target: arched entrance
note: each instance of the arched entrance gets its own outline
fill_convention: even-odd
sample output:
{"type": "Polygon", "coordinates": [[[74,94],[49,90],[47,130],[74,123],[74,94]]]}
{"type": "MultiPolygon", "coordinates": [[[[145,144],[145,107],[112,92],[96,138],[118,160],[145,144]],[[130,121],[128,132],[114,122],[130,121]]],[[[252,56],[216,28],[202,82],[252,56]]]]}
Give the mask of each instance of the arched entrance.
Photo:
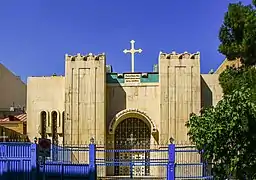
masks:
{"type": "Polygon", "coordinates": [[[124,151],[115,151],[115,159],[123,163],[126,162],[127,165],[123,165],[115,166],[115,175],[121,175],[123,176],[130,175],[131,165],[130,167],[129,162],[134,162],[141,163],[141,165],[132,167],[133,174],[136,176],[145,176],[149,175],[149,171],[150,171],[149,167],[146,163],[150,160],[150,153],[146,151],[140,151],[143,150],[149,150],[150,148],[151,127],[143,120],[136,117],[128,117],[120,122],[115,129],[114,133],[115,143],[115,149],[124,151]]]}

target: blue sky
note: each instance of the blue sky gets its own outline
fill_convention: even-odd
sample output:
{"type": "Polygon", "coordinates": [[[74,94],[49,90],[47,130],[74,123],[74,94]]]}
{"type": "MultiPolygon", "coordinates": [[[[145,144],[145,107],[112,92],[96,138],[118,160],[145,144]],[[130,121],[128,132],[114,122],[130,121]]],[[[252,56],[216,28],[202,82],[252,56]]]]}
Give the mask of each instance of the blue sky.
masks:
{"type": "MultiPolygon", "coordinates": [[[[217,50],[219,45],[218,32],[229,3],[239,1],[231,0],[163,0],[161,1],[151,0],[53,0],[0,0],[0,63],[2,63],[25,81],[28,76],[46,76],[55,73],[62,75],[64,72],[64,55],[67,53],[72,55],[77,53],[86,54],[90,52],[97,54],[103,52],[107,54],[107,64],[111,64],[116,72],[126,72],[131,70],[130,63],[130,55],[123,54],[123,50],[130,47],[129,41],[133,38],[136,42],[134,47],[143,49],[143,53],[135,56],[135,71],[152,71],[153,64],[156,64],[159,51],[168,52],[174,51],[179,52],[189,51],[193,53],[199,51],[201,52],[201,73],[208,73],[210,69],[215,69],[220,65],[224,58],[217,50]]],[[[248,4],[252,0],[242,0],[243,3],[248,4]]]]}

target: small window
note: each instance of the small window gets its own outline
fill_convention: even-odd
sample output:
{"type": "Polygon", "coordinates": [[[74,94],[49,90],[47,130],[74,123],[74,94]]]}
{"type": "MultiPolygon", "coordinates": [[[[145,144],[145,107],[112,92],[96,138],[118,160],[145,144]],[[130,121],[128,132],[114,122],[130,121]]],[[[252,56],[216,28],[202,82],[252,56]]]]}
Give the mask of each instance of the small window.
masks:
{"type": "Polygon", "coordinates": [[[51,113],[52,125],[52,143],[56,145],[57,143],[58,145],[58,140],[57,127],[58,119],[58,115],[56,111],[54,111],[51,113]]]}
{"type": "Polygon", "coordinates": [[[51,115],[52,122],[52,126],[53,128],[57,127],[57,123],[58,121],[57,120],[58,116],[56,111],[53,111],[51,115]]]}
{"type": "Polygon", "coordinates": [[[41,123],[40,121],[41,125],[41,136],[42,138],[46,138],[46,119],[47,113],[44,111],[42,111],[40,115],[40,119],[41,123]]]}

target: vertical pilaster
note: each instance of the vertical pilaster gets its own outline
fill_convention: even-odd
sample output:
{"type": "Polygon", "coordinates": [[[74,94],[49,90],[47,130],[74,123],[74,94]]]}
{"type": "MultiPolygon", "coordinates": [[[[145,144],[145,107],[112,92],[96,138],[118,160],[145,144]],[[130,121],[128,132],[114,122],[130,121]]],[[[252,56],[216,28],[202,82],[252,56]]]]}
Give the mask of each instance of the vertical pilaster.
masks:
{"type": "Polygon", "coordinates": [[[159,57],[159,75],[160,79],[159,83],[160,89],[160,138],[163,143],[168,142],[168,137],[174,137],[177,142],[182,141],[188,141],[187,130],[185,124],[188,120],[191,112],[198,113],[200,109],[200,95],[201,91],[200,86],[200,62],[199,53],[191,54],[185,52],[181,54],[177,54],[175,51],[170,54],[161,53],[159,57]]]}
{"type": "Polygon", "coordinates": [[[105,112],[106,76],[105,54],[95,55],[89,54],[84,56],[79,54],[75,56],[66,56],[66,91],[65,106],[66,110],[65,129],[65,144],[71,142],[72,145],[83,145],[89,142],[85,140],[91,139],[89,137],[94,137],[96,143],[100,141],[100,142],[104,142],[105,128],[105,112]]]}
{"type": "Polygon", "coordinates": [[[170,77],[168,71],[169,73],[169,61],[166,59],[164,55],[160,54],[159,61],[159,72],[160,80],[159,78],[160,94],[160,140],[161,144],[166,144],[167,146],[168,138],[169,120],[169,103],[169,79],[170,77]]]}

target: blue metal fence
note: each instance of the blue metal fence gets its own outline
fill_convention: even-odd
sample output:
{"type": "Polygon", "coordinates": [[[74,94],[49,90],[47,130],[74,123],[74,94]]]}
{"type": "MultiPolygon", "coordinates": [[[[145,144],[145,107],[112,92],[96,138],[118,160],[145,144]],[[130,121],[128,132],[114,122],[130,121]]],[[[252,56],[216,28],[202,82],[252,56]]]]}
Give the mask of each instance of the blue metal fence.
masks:
{"type": "Polygon", "coordinates": [[[50,157],[45,159],[44,161],[38,157],[37,150],[37,144],[29,143],[21,143],[14,142],[10,143],[0,143],[0,180],[10,179],[33,180],[44,179],[48,180],[53,179],[88,179],[93,177],[95,173],[90,170],[90,164],[81,164],[73,163],[71,158],[72,150],[71,148],[67,148],[59,147],[51,148],[54,150],[58,149],[57,154],[58,159],[50,157]]]}
{"type": "Polygon", "coordinates": [[[207,171],[206,163],[202,161],[202,154],[193,146],[175,146],[175,144],[170,144],[165,148],[145,149],[132,150],[122,149],[105,149],[104,147],[101,149],[97,148],[96,152],[97,152],[96,158],[97,172],[98,177],[103,178],[112,177],[110,178],[115,179],[130,178],[131,179],[136,177],[142,179],[165,179],[169,180],[182,179],[213,179],[210,171],[207,171]]]}
{"type": "Polygon", "coordinates": [[[35,176],[37,164],[36,166],[36,144],[26,143],[22,142],[24,143],[0,143],[0,179],[15,179],[15,177],[19,177],[21,179],[33,179],[33,174],[35,178],[35,176]]]}
{"type": "Polygon", "coordinates": [[[109,149],[97,147],[97,149],[95,144],[91,144],[83,148],[75,147],[56,147],[52,148],[54,156],[46,159],[45,162],[40,160],[37,153],[37,144],[27,143],[10,142],[8,143],[0,143],[0,179],[14,179],[31,180],[43,178],[48,179],[96,179],[96,175],[100,178],[112,176],[112,179],[117,179],[113,177],[118,176],[118,179],[122,179],[121,177],[129,178],[140,177],[140,179],[146,178],[155,179],[165,179],[169,180],[182,179],[213,179],[210,173],[209,168],[202,160],[200,152],[192,146],[176,146],[171,144],[164,148],[132,150],[122,149],[109,149]]]}
{"type": "Polygon", "coordinates": [[[43,177],[43,179],[48,179],[46,180],[53,179],[89,179],[89,165],[87,164],[73,164],[57,162],[48,162],[44,165],[40,166],[37,177],[43,177]]]}
{"type": "Polygon", "coordinates": [[[210,180],[213,179],[212,173],[210,170],[210,165],[207,165],[207,163],[203,161],[202,156],[202,152],[198,151],[195,147],[195,146],[188,145],[185,145],[181,146],[176,146],[175,149],[175,178],[178,179],[206,179],[210,180]]]}
{"type": "Polygon", "coordinates": [[[54,145],[52,145],[51,148],[52,152],[50,157],[46,158],[45,160],[39,157],[38,158],[38,176],[48,180],[51,179],[66,179],[64,180],[73,179],[86,179],[93,178],[93,177],[95,173],[91,172],[90,169],[90,165],[88,162],[84,163],[80,162],[77,162],[75,158],[75,154],[80,153],[84,151],[87,152],[87,156],[90,149],[86,148],[86,149],[73,146],[68,147],[68,146],[63,147],[54,145]]]}
{"type": "Polygon", "coordinates": [[[102,150],[98,149],[96,150],[97,154],[96,156],[97,176],[100,178],[109,177],[111,176],[113,178],[117,176],[120,178],[120,176],[131,178],[131,179],[135,177],[140,177],[141,179],[148,178],[155,179],[153,178],[162,179],[166,179],[167,175],[168,155],[168,147],[163,149],[147,149],[149,150],[141,149],[134,150],[124,149],[120,149],[102,150]]]}

